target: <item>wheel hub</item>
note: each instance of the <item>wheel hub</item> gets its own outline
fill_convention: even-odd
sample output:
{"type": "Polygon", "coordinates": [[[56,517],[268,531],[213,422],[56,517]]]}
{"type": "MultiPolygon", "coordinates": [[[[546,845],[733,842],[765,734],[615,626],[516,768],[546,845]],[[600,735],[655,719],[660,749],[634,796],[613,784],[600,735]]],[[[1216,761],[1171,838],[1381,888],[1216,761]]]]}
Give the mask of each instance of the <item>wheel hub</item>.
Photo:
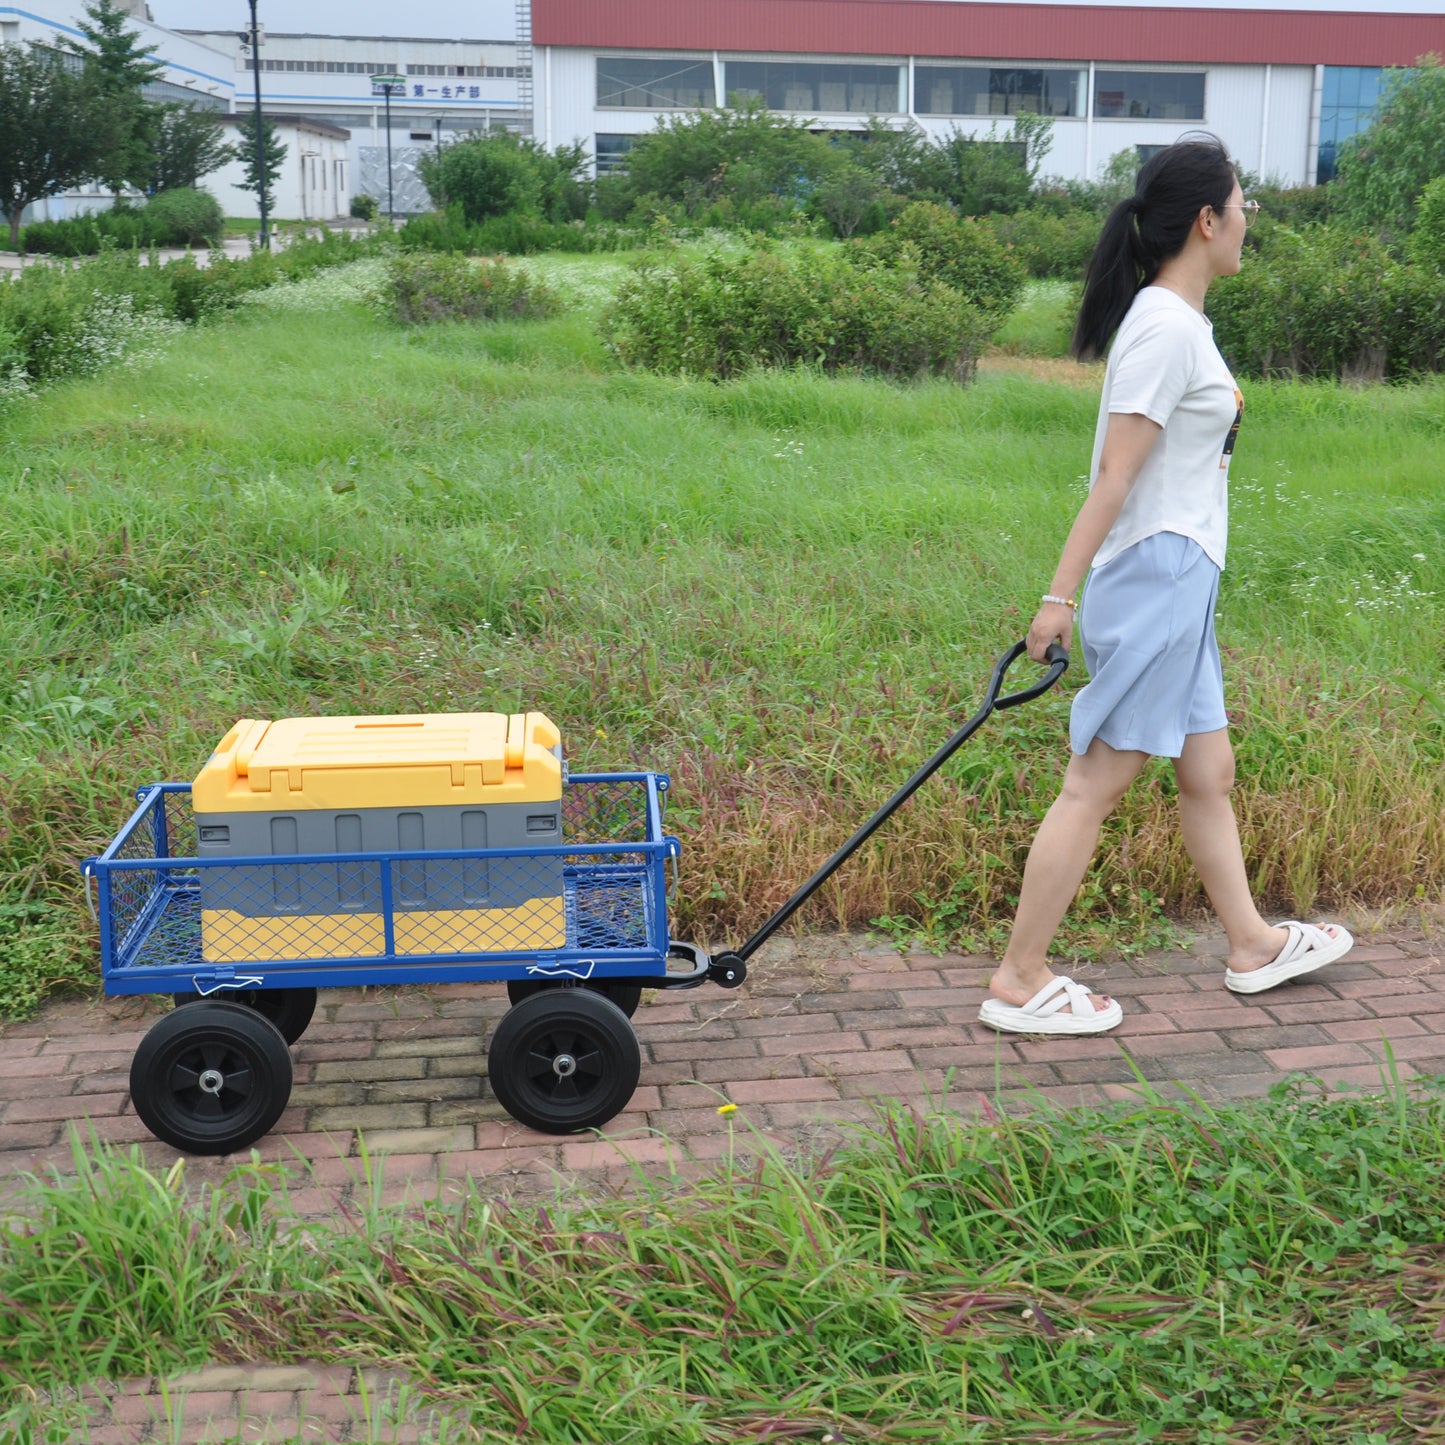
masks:
{"type": "Polygon", "coordinates": [[[577,1061],[573,1055],[566,1053],[559,1053],[552,1059],[552,1067],[555,1074],[560,1078],[569,1078],[577,1072],[577,1061]]]}
{"type": "Polygon", "coordinates": [[[225,1077],[218,1069],[206,1069],[200,1074],[197,1083],[202,1092],[213,1095],[219,1095],[225,1085],[225,1077]]]}

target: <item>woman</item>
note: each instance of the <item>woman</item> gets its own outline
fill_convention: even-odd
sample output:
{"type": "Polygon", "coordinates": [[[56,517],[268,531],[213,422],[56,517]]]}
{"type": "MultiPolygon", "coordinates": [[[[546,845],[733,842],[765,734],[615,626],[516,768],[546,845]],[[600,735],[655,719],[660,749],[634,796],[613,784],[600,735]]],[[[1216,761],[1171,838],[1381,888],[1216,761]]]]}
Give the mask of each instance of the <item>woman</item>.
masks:
{"type": "Polygon", "coordinates": [[[1229,938],[1225,985],[1236,992],[1257,993],[1343,957],[1354,941],[1343,927],[1289,922],[1274,928],[1261,917],[1251,896],[1230,797],[1234,772],[1213,621],[1219,574],[1225,559],[1228,466],[1244,405],[1202,310],[1209,284],[1240,269],[1243,239],[1258,204],[1245,201],[1231,159],[1220,141],[1206,136],[1165,147],[1140,168],[1135,193],[1110,212],[1089,267],[1073,341],[1074,356],[1087,361],[1109,353],[1096,433],[1091,485],[1028,635],[1029,654],[1041,662],[1050,643],[1070,644],[1078,589],[1090,571],[1078,622],[1090,681],[1076,696],[1071,715],[1071,756],[1062,789],[1039,829],[1029,855],[1011,939],[980,1012],[981,1021],[997,1030],[1041,1034],[1103,1033],[1124,1017],[1119,1003],[1049,971],[1046,952],[1092,858],[1100,827],[1151,755],[1173,759],[1185,846],[1229,938]]]}

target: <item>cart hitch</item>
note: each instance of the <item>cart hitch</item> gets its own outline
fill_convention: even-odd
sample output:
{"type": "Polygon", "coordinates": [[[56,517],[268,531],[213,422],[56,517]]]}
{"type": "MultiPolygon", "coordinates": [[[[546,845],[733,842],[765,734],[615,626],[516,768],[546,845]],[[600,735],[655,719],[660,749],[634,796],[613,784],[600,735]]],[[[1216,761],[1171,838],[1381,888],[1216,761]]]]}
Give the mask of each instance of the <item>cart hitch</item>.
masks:
{"type": "Polygon", "coordinates": [[[744,982],[747,974],[746,961],[735,952],[726,952],[712,958],[708,968],[708,980],[725,988],[735,988],[744,982]]]}

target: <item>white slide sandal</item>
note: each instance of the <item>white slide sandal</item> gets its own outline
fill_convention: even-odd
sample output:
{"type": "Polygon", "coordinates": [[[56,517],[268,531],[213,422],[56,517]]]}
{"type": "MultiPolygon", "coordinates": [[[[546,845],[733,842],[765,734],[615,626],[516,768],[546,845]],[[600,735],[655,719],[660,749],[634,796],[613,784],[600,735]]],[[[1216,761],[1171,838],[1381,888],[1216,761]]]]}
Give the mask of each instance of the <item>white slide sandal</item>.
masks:
{"type": "Polygon", "coordinates": [[[982,1023],[999,1031],[1045,1035],[1085,1035],[1105,1032],[1122,1022],[1123,1010],[1117,1000],[1112,1000],[1106,1009],[1094,1008],[1091,990],[1066,976],[1057,976],[1024,1005],[1015,1007],[995,998],[988,998],[980,1008],[979,1018],[982,1023]]]}
{"type": "Polygon", "coordinates": [[[1289,931],[1288,942],[1274,960],[1258,969],[1240,972],[1226,968],[1226,988],[1237,993],[1257,993],[1314,971],[1343,957],[1353,946],[1353,936],[1340,925],[1307,924],[1296,921],[1287,921],[1277,925],[1289,931]],[[1336,930],[1332,935],[1328,930],[1329,926],[1336,930]]]}

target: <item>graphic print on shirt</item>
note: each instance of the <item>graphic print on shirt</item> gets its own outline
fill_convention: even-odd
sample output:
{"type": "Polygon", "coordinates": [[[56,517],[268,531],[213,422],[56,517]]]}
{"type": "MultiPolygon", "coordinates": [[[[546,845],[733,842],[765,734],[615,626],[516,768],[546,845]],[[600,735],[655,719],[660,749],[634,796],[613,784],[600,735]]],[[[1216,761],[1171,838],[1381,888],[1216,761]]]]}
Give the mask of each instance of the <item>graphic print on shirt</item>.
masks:
{"type": "Polygon", "coordinates": [[[1235,418],[1226,438],[1219,463],[1220,469],[1228,469],[1233,451],[1242,420],[1244,407],[1244,398],[1242,392],[1236,387],[1234,392],[1237,410],[1235,418]]]}

